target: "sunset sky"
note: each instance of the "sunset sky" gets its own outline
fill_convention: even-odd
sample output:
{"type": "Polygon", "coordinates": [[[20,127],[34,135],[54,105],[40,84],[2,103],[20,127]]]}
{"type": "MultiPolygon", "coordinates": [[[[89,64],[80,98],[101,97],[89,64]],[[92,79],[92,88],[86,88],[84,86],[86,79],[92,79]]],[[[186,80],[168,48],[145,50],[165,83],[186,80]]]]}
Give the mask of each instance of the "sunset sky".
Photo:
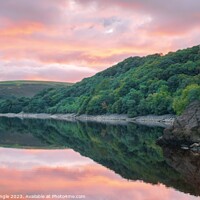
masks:
{"type": "Polygon", "coordinates": [[[0,80],[45,80],[75,82],[92,75],[130,56],[143,55],[158,53],[163,53],[200,44],[200,0],[172,0],[168,1],[154,0],[48,0],[0,0],[0,80]]]}

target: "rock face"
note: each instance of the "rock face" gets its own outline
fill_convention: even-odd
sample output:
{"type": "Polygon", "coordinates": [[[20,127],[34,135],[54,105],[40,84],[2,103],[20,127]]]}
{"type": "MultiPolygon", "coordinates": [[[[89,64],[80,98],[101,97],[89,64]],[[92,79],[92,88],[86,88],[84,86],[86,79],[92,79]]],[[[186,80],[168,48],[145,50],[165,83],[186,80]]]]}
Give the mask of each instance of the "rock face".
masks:
{"type": "Polygon", "coordinates": [[[173,126],[164,130],[164,135],[158,140],[158,144],[162,144],[181,145],[185,144],[186,145],[190,145],[194,143],[200,144],[200,101],[195,101],[189,105],[181,116],[177,117],[174,122],[173,126]]]}

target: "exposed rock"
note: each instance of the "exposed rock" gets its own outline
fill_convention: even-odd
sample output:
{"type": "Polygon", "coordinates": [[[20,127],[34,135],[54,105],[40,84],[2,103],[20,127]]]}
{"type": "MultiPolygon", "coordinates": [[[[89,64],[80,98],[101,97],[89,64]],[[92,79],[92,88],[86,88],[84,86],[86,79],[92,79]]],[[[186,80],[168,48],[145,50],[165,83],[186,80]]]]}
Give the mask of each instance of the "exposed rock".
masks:
{"type": "Polygon", "coordinates": [[[176,118],[173,124],[173,126],[164,130],[164,135],[158,140],[158,144],[165,144],[176,145],[180,146],[183,144],[190,145],[194,143],[200,143],[200,101],[195,101],[188,106],[182,115],[176,118]]]}

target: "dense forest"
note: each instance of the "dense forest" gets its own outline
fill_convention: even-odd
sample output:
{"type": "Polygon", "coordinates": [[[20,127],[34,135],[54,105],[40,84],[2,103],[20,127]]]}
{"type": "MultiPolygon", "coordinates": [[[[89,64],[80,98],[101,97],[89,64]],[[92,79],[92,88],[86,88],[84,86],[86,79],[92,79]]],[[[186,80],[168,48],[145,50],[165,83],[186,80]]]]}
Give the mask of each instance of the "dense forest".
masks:
{"type": "Polygon", "coordinates": [[[181,114],[187,105],[194,100],[200,100],[200,46],[194,46],[194,47],[169,53],[165,55],[156,54],[143,57],[132,57],[128,58],[114,66],[94,75],[93,77],[87,78],[67,88],[66,87],[46,89],[36,95],[32,98],[28,98],[0,99],[0,113],[5,113],[9,112],[16,113],[20,112],[39,113],[66,113],[89,114],[109,114],[114,113],[123,114],[127,114],[131,117],[140,115],[155,114],[159,115],[166,114],[181,114]]]}

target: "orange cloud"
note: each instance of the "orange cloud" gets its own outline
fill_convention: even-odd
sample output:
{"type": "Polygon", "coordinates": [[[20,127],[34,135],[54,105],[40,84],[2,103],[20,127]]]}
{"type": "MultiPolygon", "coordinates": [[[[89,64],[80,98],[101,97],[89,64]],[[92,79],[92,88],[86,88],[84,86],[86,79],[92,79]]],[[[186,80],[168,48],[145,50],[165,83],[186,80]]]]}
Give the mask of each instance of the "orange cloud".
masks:
{"type": "Polygon", "coordinates": [[[30,23],[26,22],[28,23],[24,23],[16,26],[12,25],[12,26],[1,29],[0,30],[0,37],[9,37],[29,35],[40,31],[45,27],[42,24],[29,22],[30,23]]]}
{"type": "MultiPolygon", "coordinates": [[[[14,79],[20,77],[23,79],[30,78],[48,80],[63,80],[63,77],[48,77],[40,76],[43,66],[58,63],[60,64],[94,68],[98,71],[102,70],[130,56],[137,56],[158,53],[165,53],[190,46],[196,45],[200,42],[199,35],[200,27],[199,23],[200,19],[199,10],[200,2],[196,0],[191,4],[186,0],[178,0],[171,5],[167,2],[161,3],[156,0],[149,2],[127,0],[127,1],[112,0],[108,1],[102,0],[71,0],[67,1],[63,0],[58,1],[54,0],[33,1],[29,0],[8,0],[4,1],[0,1],[0,61],[12,63],[27,60],[40,63],[41,65],[36,75],[30,72],[23,76],[20,76],[19,71],[14,79]]],[[[84,69],[82,74],[79,78],[75,77],[70,80],[81,80],[85,75],[84,69]]],[[[6,80],[9,75],[0,77],[1,80],[6,80]]],[[[57,69],[54,64],[53,72],[57,69]]],[[[5,66],[0,66],[0,70],[5,66]]],[[[7,66],[8,68],[13,66],[7,66]]]]}

